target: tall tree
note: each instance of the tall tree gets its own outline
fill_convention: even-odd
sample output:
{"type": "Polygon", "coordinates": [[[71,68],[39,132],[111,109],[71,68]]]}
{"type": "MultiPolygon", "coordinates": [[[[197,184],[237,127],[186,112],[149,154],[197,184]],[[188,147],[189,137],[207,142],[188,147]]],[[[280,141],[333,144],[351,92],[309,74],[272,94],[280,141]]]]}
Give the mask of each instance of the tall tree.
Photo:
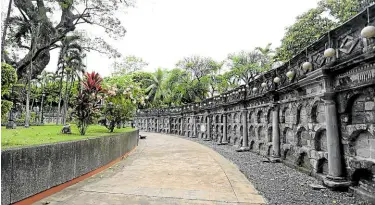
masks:
{"type": "Polygon", "coordinates": [[[78,41],[79,41],[80,37],[75,35],[72,36],[67,36],[63,39],[61,43],[59,56],[58,61],[58,70],[55,72],[60,73],[60,82],[59,91],[60,91],[58,104],[58,108],[57,119],[56,124],[59,124],[61,110],[62,92],[64,75],[67,73],[64,73],[67,66],[69,66],[75,62],[76,61],[80,63],[82,60],[83,56],[81,55],[82,49],[82,48],[78,41]]]}
{"type": "Polygon", "coordinates": [[[271,69],[270,68],[272,64],[272,60],[274,52],[271,47],[271,45],[273,44],[269,43],[264,47],[256,47],[255,50],[259,52],[260,52],[261,56],[261,61],[260,59],[261,65],[261,67],[265,70],[271,69]]]}
{"type": "Polygon", "coordinates": [[[242,81],[242,83],[248,84],[261,72],[265,71],[267,69],[263,67],[262,66],[262,54],[255,50],[253,51],[248,52],[244,51],[241,51],[237,53],[233,53],[228,55],[229,62],[228,65],[231,69],[232,75],[236,77],[238,81],[242,81]]]}
{"type": "Polygon", "coordinates": [[[208,96],[210,89],[210,84],[214,82],[214,76],[217,72],[222,66],[222,62],[217,62],[210,57],[206,57],[194,55],[193,56],[187,57],[177,63],[177,67],[187,72],[190,79],[187,83],[184,88],[185,89],[183,97],[181,102],[187,103],[200,101],[204,99],[208,96]]]}
{"type": "Polygon", "coordinates": [[[155,105],[159,105],[163,102],[165,95],[165,91],[163,88],[163,83],[165,79],[165,72],[163,69],[159,68],[158,68],[156,72],[153,75],[151,82],[151,84],[145,91],[148,96],[148,99],[155,105]]]}
{"type": "Polygon", "coordinates": [[[281,41],[281,46],[278,48],[276,50],[275,60],[280,61],[287,61],[295,55],[302,51],[307,46],[320,38],[324,34],[335,27],[337,23],[327,17],[323,16],[324,9],[320,8],[313,8],[306,12],[296,18],[296,22],[292,25],[286,28],[286,32],[284,36],[281,41]]]}
{"type": "MultiPolygon", "coordinates": [[[[27,53],[19,59],[13,59],[5,53],[3,53],[7,62],[11,64],[15,64],[17,72],[20,78],[24,78],[32,61],[35,67],[31,76],[38,76],[50,61],[50,50],[56,48],[58,44],[68,33],[73,31],[81,24],[89,24],[98,26],[104,29],[109,36],[114,38],[123,37],[125,33],[125,29],[121,24],[120,20],[115,17],[115,13],[127,6],[131,5],[130,1],[118,0],[58,0],[54,1],[46,0],[14,0],[14,5],[17,9],[17,13],[11,14],[10,23],[10,27],[12,35],[8,35],[8,39],[14,39],[10,46],[27,53]],[[40,34],[36,39],[34,33],[32,33],[30,28],[35,27],[40,24],[41,30],[40,34]],[[52,20],[57,17],[56,13],[60,13],[60,18],[56,23],[52,20]],[[35,50],[31,51],[32,45],[35,45],[35,50]]],[[[93,38],[88,45],[92,46],[96,50],[104,50],[108,48],[108,44],[101,38],[93,38]]],[[[118,52],[113,54],[118,55],[118,52]]]]}
{"type": "Polygon", "coordinates": [[[42,115],[44,108],[44,96],[43,96],[45,92],[45,88],[46,86],[52,78],[53,74],[52,72],[43,71],[37,78],[39,82],[41,85],[41,94],[42,96],[40,110],[41,108],[39,115],[40,122],[42,122],[42,115]]]}
{"type": "Polygon", "coordinates": [[[343,23],[348,20],[362,10],[367,6],[368,6],[372,3],[375,3],[375,0],[326,0],[322,0],[318,2],[318,7],[323,9],[326,11],[333,17],[341,23],[343,23]]]}
{"type": "Polygon", "coordinates": [[[194,55],[195,56],[187,57],[177,63],[177,67],[185,70],[191,73],[193,79],[200,81],[202,77],[203,77],[221,68],[221,64],[216,62],[211,58],[209,57],[205,57],[194,55]]]}
{"type": "Polygon", "coordinates": [[[5,62],[5,51],[4,49],[6,44],[5,39],[6,39],[7,31],[9,26],[9,22],[10,16],[12,5],[13,0],[9,0],[8,8],[6,17],[4,21],[3,31],[1,41],[1,61],[4,62],[5,62]]]}
{"type": "Polygon", "coordinates": [[[124,58],[119,61],[121,62],[115,61],[113,65],[114,72],[113,70],[112,76],[119,76],[129,74],[134,72],[139,71],[146,67],[149,64],[146,62],[141,58],[134,56],[130,55],[132,56],[127,56],[124,58]]]}

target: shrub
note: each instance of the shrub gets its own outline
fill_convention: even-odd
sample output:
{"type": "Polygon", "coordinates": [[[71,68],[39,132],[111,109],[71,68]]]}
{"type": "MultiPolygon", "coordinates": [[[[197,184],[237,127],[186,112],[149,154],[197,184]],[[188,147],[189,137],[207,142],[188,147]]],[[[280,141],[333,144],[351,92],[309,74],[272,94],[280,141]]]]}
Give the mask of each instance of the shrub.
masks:
{"type": "Polygon", "coordinates": [[[81,135],[85,135],[87,129],[89,125],[94,123],[95,119],[98,117],[99,109],[98,105],[100,101],[98,97],[99,93],[103,92],[101,85],[102,79],[98,73],[93,72],[91,73],[86,73],[84,79],[81,83],[82,88],[80,90],[75,100],[73,109],[72,114],[75,118],[79,131],[81,135]]]}

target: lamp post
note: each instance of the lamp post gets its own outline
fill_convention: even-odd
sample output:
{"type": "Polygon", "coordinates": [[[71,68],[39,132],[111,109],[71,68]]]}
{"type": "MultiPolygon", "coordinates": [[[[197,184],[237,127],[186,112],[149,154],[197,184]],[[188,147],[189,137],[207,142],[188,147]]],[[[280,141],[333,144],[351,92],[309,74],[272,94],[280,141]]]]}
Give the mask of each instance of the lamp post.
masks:
{"type": "Polygon", "coordinates": [[[11,109],[9,113],[9,118],[7,126],[6,124],[6,129],[16,129],[16,123],[14,121],[14,113],[13,113],[15,109],[15,104],[14,89],[14,85],[13,85],[11,90],[12,102],[13,104],[11,109]]]}

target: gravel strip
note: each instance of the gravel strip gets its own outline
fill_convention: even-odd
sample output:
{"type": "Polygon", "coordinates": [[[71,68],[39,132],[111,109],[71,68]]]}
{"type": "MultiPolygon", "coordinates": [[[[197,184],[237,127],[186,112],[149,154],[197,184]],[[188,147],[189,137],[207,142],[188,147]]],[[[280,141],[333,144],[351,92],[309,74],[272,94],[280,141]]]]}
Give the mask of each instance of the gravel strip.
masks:
{"type": "Polygon", "coordinates": [[[322,184],[319,180],[291,168],[281,163],[271,163],[261,162],[266,158],[251,152],[236,152],[237,147],[229,145],[218,145],[211,141],[205,141],[195,138],[188,138],[177,136],[182,138],[197,142],[213,149],[238,166],[241,172],[251,181],[254,186],[267,200],[269,204],[287,205],[291,204],[296,205],[315,205],[322,204],[363,205],[368,204],[359,198],[348,192],[335,192],[328,189],[314,190],[308,185],[313,184],[322,184]]]}

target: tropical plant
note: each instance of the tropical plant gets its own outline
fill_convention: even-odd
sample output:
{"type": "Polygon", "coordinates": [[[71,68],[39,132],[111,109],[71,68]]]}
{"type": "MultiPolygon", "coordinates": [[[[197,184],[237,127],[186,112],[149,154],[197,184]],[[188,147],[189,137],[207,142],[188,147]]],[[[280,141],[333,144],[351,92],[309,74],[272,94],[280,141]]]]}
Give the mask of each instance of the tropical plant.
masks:
{"type": "Polygon", "coordinates": [[[146,88],[145,92],[148,96],[149,101],[150,101],[156,106],[161,105],[166,95],[165,90],[163,86],[163,82],[165,79],[165,71],[160,68],[159,67],[155,73],[154,72],[151,80],[149,80],[151,84],[150,86],[146,88]]]}
{"type": "Polygon", "coordinates": [[[86,73],[84,79],[81,83],[82,87],[79,91],[74,104],[72,114],[75,118],[77,126],[81,135],[85,135],[87,129],[89,125],[93,123],[97,116],[98,118],[100,97],[98,95],[102,93],[103,89],[101,85],[102,79],[98,73],[93,72],[91,73],[86,73]]]}
{"type": "Polygon", "coordinates": [[[262,67],[262,61],[263,57],[261,53],[260,53],[256,50],[254,50],[249,52],[243,51],[236,53],[229,54],[228,57],[229,62],[228,65],[229,66],[231,70],[231,74],[237,78],[237,80],[243,83],[248,84],[260,73],[265,71],[268,67],[262,67]]]}
{"type": "MultiPolygon", "coordinates": [[[[59,124],[61,109],[62,96],[63,94],[62,92],[64,75],[66,74],[66,68],[72,69],[73,65],[77,64],[81,65],[82,60],[83,56],[81,53],[82,52],[82,48],[78,41],[80,40],[80,36],[74,35],[70,36],[67,36],[62,40],[61,45],[58,61],[58,68],[56,72],[57,74],[58,72],[60,76],[59,95],[58,108],[57,119],[56,124],[59,124]]],[[[64,123],[65,119],[66,107],[67,100],[66,102],[66,96],[65,96],[62,122],[64,123]]],[[[67,94],[67,85],[69,81],[69,75],[66,75],[66,86],[65,94],[67,94]]]]}

